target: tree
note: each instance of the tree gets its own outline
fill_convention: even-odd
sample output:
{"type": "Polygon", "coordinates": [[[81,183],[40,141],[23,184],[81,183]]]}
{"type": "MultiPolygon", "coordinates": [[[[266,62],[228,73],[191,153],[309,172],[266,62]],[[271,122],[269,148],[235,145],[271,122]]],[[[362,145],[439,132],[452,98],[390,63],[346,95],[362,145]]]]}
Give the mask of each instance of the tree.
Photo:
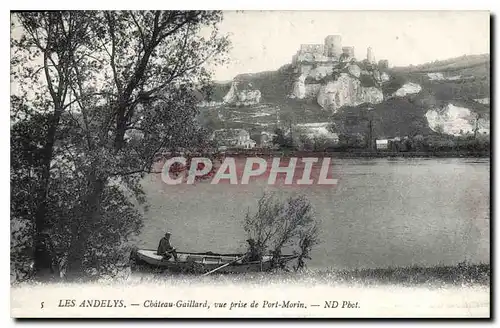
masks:
{"type": "MultiPolygon", "coordinates": [[[[35,239],[39,240],[52,262],[57,262],[59,256],[47,250],[54,238],[41,238],[54,232],[55,228],[48,225],[49,190],[69,177],[77,177],[78,185],[72,196],[70,219],[64,225],[69,241],[65,247],[68,273],[79,275],[93,270],[97,264],[88,259],[96,256],[96,242],[92,234],[96,226],[119,219],[124,212],[130,213],[129,227],[118,233],[124,236],[139,229],[135,219],[139,214],[121,197],[128,192],[141,204],[145,200],[139,182],[141,177],[151,171],[155,155],[161,150],[172,150],[183,148],[203,147],[205,134],[196,121],[196,98],[193,90],[205,87],[211,78],[205,65],[209,61],[214,64],[220,63],[228,45],[227,39],[218,33],[217,25],[222,19],[221,12],[187,11],[108,11],[103,12],[43,12],[14,14],[22,35],[13,38],[13,74],[19,84],[31,86],[32,99],[25,101],[29,92],[22,90],[19,95],[13,97],[13,120],[29,120],[33,112],[44,112],[48,116],[41,129],[48,133],[38,140],[42,145],[42,152],[38,187],[36,191],[37,207],[35,225],[35,239]],[[107,220],[108,211],[102,212],[118,199],[122,200],[123,208],[114,208],[114,216],[107,220]],[[40,79],[40,72],[44,73],[45,81],[40,79]]],[[[35,266],[38,272],[43,266],[35,254],[35,266]]],[[[65,222],[56,212],[57,223],[65,222]]]]}
{"type": "Polygon", "coordinates": [[[278,145],[282,148],[289,148],[293,147],[293,141],[291,136],[290,135],[286,135],[282,128],[276,128],[274,132],[276,134],[273,138],[273,144],[278,145]]]}
{"type": "Polygon", "coordinates": [[[258,209],[256,213],[252,215],[248,212],[245,218],[244,228],[248,237],[256,242],[257,249],[261,256],[267,253],[272,253],[273,267],[282,267],[283,263],[279,261],[284,247],[290,248],[296,252],[300,251],[299,258],[301,262],[300,267],[304,266],[303,260],[309,257],[310,250],[319,241],[318,236],[319,232],[316,220],[313,214],[313,210],[312,206],[305,196],[288,197],[285,201],[281,201],[273,194],[264,194],[258,202],[258,209]]]}
{"type": "MultiPolygon", "coordinates": [[[[48,193],[50,186],[51,164],[54,158],[54,150],[62,114],[71,104],[68,100],[68,94],[72,77],[71,63],[74,59],[74,53],[80,51],[87,39],[91,17],[86,13],[55,12],[51,14],[43,13],[32,13],[24,12],[15,16],[22,29],[21,37],[12,39],[12,46],[14,53],[11,59],[13,78],[21,91],[11,97],[12,102],[11,121],[25,120],[30,121],[27,125],[36,124],[33,120],[41,118],[40,127],[30,127],[41,131],[38,141],[40,145],[34,155],[37,163],[30,163],[36,182],[33,186],[34,228],[34,267],[39,272],[49,268],[53,272],[53,258],[51,241],[47,236],[49,227],[46,220],[48,203],[48,193]],[[35,65],[34,61],[40,61],[39,65],[35,65]]],[[[12,29],[18,28],[13,20],[12,29]]],[[[23,132],[32,132],[28,129],[23,132]]]]}
{"type": "Polygon", "coordinates": [[[411,138],[404,138],[400,145],[402,145],[404,150],[409,152],[414,150],[414,144],[411,138]]]}
{"type": "Polygon", "coordinates": [[[327,148],[332,145],[332,142],[324,135],[317,135],[313,137],[313,150],[316,151],[323,151],[327,148]]]}
{"type": "MultiPolygon", "coordinates": [[[[33,230],[35,221],[33,220],[37,211],[37,199],[36,191],[40,189],[40,177],[37,175],[42,165],[43,159],[42,154],[43,150],[37,142],[46,136],[46,131],[41,123],[48,120],[47,116],[42,114],[38,114],[31,120],[21,121],[11,127],[11,181],[11,265],[17,280],[26,279],[31,275],[33,254],[35,243],[33,230]]],[[[44,262],[48,269],[52,269],[51,255],[47,253],[39,251],[38,256],[47,254],[49,257],[39,258],[39,262],[44,262]]]]}
{"type": "Polygon", "coordinates": [[[298,142],[301,150],[310,151],[312,151],[314,148],[314,144],[308,134],[302,133],[300,135],[299,133],[299,138],[298,142]]]}
{"type": "Polygon", "coordinates": [[[480,113],[475,113],[474,118],[474,137],[476,140],[478,133],[478,132],[480,128],[480,120],[484,118],[483,117],[484,115],[480,113]]]}
{"type": "Polygon", "coordinates": [[[306,267],[305,259],[312,259],[310,254],[314,246],[320,243],[318,225],[314,225],[307,230],[300,232],[299,239],[299,245],[300,251],[298,254],[297,263],[295,267],[295,271],[300,270],[306,267]]]}
{"type": "Polygon", "coordinates": [[[420,151],[425,151],[427,148],[427,144],[425,139],[422,135],[418,134],[419,135],[415,135],[412,139],[412,146],[415,150],[420,151]]]}

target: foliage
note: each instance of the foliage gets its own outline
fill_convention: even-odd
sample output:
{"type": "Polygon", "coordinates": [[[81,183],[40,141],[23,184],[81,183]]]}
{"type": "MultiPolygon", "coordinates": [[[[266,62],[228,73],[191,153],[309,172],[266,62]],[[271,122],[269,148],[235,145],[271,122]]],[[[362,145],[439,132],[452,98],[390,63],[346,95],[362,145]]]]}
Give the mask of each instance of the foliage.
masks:
{"type": "Polygon", "coordinates": [[[260,90],[262,95],[262,101],[273,102],[281,102],[293,87],[294,79],[294,73],[291,65],[287,64],[274,71],[268,71],[251,74],[240,74],[232,79],[242,82],[240,83],[251,82],[253,88],[260,90]]]}
{"type": "Polygon", "coordinates": [[[427,136],[417,135],[404,138],[401,140],[391,140],[389,143],[389,150],[399,152],[408,152],[412,151],[429,153],[429,154],[441,152],[473,152],[481,153],[488,152],[490,148],[490,139],[488,135],[479,135],[467,134],[456,136],[437,133],[436,134],[427,136]]]}
{"type": "Polygon", "coordinates": [[[288,197],[284,202],[280,200],[273,194],[269,193],[263,195],[259,201],[257,212],[253,214],[247,213],[245,220],[244,228],[249,238],[255,241],[258,252],[261,256],[267,253],[273,254],[273,265],[281,268],[283,264],[279,260],[283,250],[285,248],[298,252],[299,259],[298,266],[305,267],[304,259],[310,258],[310,252],[313,246],[319,242],[318,236],[319,232],[317,226],[317,222],[314,216],[312,206],[305,196],[288,197]]]}
{"type": "Polygon", "coordinates": [[[304,133],[300,133],[294,141],[294,145],[300,150],[309,151],[324,151],[332,148],[337,145],[335,141],[327,136],[323,135],[315,135],[311,136],[304,133]]]}
{"type": "Polygon", "coordinates": [[[204,148],[206,132],[196,122],[196,89],[204,89],[212,77],[205,64],[222,64],[228,44],[227,38],[220,35],[217,27],[223,13],[214,11],[54,11],[50,12],[23,12],[12,14],[12,77],[14,86],[11,98],[12,152],[11,174],[12,194],[12,220],[25,220],[23,233],[32,241],[31,247],[14,247],[13,252],[27,253],[26,249],[32,247],[30,258],[34,259],[35,272],[39,277],[46,268],[54,275],[62,268],[71,276],[114,273],[116,268],[111,264],[121,257],[128,238],[139,231],[141,224],[141,213],[138,206],[146,199],[139,183],[142,176],[150,171],[156,154],[164,150],[204,148]]]}
{"type": "Polygon", "coordinates": [[[285,134],[284,130],[280,128],[276,128],[274,132],[275,136],[273,138],[273,144],[278,145],[279,147],[288,149],[293,147],[293,140],[290,134],[285,134]]]}
{"type": "Polygon", "coordinates": [[[344,149],[348,149],[365,148],[366,146],[366,139],[363,135],[359,134],[340,134],[339,137],[339,141],[338,148],[344,149]]]}
{"type": "Polygon", "coordinates": [[[308,259],[312,259],[310,254],[314,246],[320,243],[318,226],[314,225],[308,230],[300,232],[299,242],[299,246],[300,250],[295,268],[296,271],[302,269],[306,267],[305,260],[308,259]]]}

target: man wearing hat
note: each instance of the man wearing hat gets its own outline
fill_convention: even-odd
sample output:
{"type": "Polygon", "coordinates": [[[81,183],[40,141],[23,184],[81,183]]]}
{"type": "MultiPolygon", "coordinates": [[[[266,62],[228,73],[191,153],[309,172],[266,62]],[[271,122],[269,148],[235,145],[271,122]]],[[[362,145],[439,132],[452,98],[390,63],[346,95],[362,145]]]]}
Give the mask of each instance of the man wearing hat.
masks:
{"type": "Polygon", "coordinates": [[[171,234],[170,232],[166,232],[164,236],[164,237],[161,238],[157,251],[158,256],[159,255],[163,255],[164,259],[167,260],[173,255],[175,261],[178,261],[177,254],[175,248],[172,247],[170,243],[170,238],[171,234]]]}
{"type": "Polygon", "coordinates": [[[249,245],[249,247],[244,261],[247,262],[259,261],[261,257],[260,254],[259,249],[257,246],[257,244],[254,239],[250,238],[246,240],[249,245]]]}

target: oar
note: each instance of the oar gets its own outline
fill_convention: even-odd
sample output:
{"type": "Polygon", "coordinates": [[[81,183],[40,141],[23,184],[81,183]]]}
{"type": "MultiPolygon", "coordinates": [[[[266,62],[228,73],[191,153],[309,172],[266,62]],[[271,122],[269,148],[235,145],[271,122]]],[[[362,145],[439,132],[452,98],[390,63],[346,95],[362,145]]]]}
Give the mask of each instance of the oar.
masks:
{"type": "Polygon", "coordinates": [[[218,270],[230,265],[244,258],[245,256],[245,255],[243,256],[238,258],[221,266],[206,273],[201,276],[206,276],[214,272],[218,271],[218,270]]]}

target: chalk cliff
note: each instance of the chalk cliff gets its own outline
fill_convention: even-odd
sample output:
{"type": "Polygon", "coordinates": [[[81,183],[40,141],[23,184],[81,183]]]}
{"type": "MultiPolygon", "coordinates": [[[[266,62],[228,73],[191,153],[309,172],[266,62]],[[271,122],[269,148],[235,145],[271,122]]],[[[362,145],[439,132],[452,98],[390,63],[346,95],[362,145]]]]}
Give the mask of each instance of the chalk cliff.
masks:
{"type": "Polygon", "coordinates": [[[379,104],[384,100],[382,90],[376,87],[366,87],[362,86],[360,80],[346,73],[341,73],[338,79],[334,81],[331,81],[320,87],[317,99],[318,104],[325,110],[332,110],[334,113],[343,106],[356,106],[365,103],[379,104]]]}
{"type": "Polygon", "coordinates": [[[252,88],[251,84],[248,84],[246,88],[242,88],[242,87],[238,81],[233,81],[230,89],[223,99],[224,103],[229,104],[240,106],[246,106],[255,105],[260,103],[261,96],[261,92],[257,89],[252,88]]]}
{"type": "Polygon", "coordinates": [[[302,99],[306,98],[306,89],[305,82],[306,76],[305,74],[301,74],[296,80],[293,85],[293,89],[291,93],[290,98],[293,98],[302,99]]]}
{"type": "Polygon", "coordinates": [[[395,92],[394,91],[393,96],[398,97],[403,97],[410,94],[414,94],[419,93],[422,89],[422,88],[419,84],[410,82],[408,83],[406,83],[400,88],[395,92]]]}
{"type": "Polygon", "coordinates": [[[425,115],[427,119],[429,126],[433,131],[456,136],[463,134],[473,134],[477,124],[478,133],[483,134],[490,134],[490,121],[489,117],[481,117],[476,114],[467,108],[456,106],[452,104],[449,104],[442,108],[437,108],[428,110],[425,115]]]}
{"type": "Polygon", "coordinates": [[[312,99],[316,98],[317,102],[323,109],[328,110],[336,111],[343,106],[355,106],[365,103],[369,103],[378,104],[384,100],[383,92],[380,87],[383,83],[387,82],[390,78],[386,72],[382,73],[377,70],[362,70],[355,62],[350,63],[340,63],[334,66],[328,67],[317,67],[313,69],[305,71],[296,78],[289,97],[296,99],[312,99]],[[369,81],[368,85],[360,81],[369,81]]]}

